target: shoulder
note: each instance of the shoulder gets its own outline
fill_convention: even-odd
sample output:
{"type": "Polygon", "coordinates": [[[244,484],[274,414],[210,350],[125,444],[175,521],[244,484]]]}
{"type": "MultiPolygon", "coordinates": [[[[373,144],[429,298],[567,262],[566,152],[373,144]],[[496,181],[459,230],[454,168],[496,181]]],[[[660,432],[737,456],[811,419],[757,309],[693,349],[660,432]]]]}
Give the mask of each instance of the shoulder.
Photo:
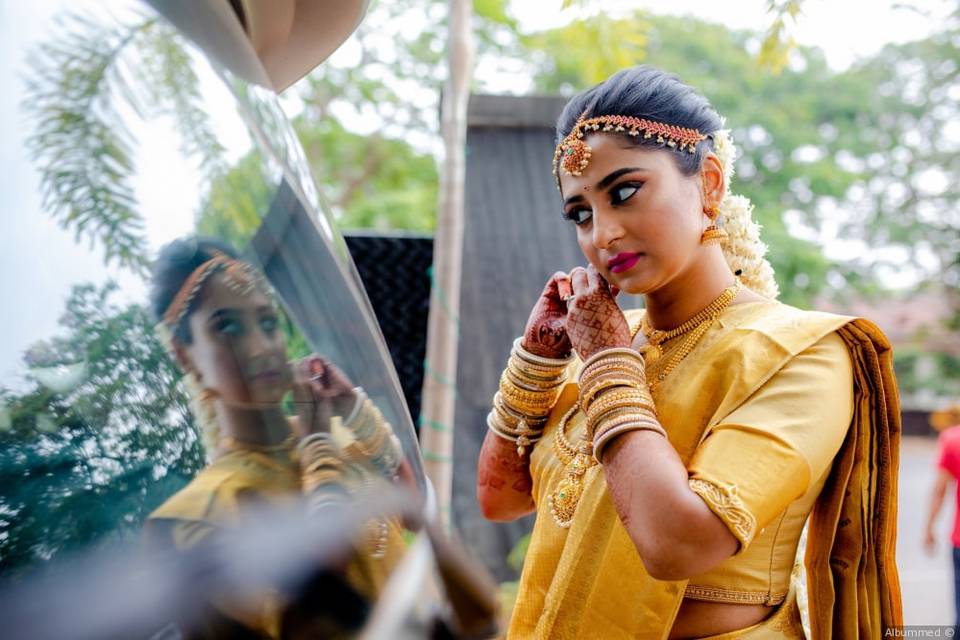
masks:
{"type": "Polygon", "coordinates": [[[939,439],[941,447],[948,448],[956,450],[960,450],[960,424],[949,428],[940,433],[939,439]]]}
{"type": "MultiPolygon", "coordinates": [[[[762,336],[794,353],[802,352],[826,336],[835,332],[856,318],[818,311],[804,310],[776,301],[742,304],[741,316],[742,321],[737,328],[740,331],[762,336]]],[[[737,309],[733,307],[732,312],[736,313],[737,309]]]]}
{"type": "Polygon", "coordinates": [[[237,499],[239,495],[256,487],[256,479],[239,455],[227,455],[216,460],[199,472],[185,487],[169,498],[148,517],[152,519],[169,519],[216,523],[235,516],[237,499]]]}

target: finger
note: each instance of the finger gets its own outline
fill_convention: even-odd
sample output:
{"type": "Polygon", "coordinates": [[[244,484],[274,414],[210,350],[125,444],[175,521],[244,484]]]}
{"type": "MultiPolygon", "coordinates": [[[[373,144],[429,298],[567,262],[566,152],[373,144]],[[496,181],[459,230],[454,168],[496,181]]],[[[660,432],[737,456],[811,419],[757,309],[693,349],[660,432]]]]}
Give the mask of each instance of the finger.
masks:
{"type": "Polygon", "coordinates": [[[332,383],[347,380],[346,374],[330,360],[323,358],[326,374],[326,379],[332,383]]]}
{"type": "Polygon", "coordinates": [[[559,271],[554,274],[553,279],[556,285],[557,295],[560,300],[564,300],[573,294],[571,282],[568,274],[562,271],[559,271]]]}
{"type": "Polygon", "coordinates": [[[573,294],[577,295],[587,292],[589,287],[589,281],[586,270],[582,267],[575,267],[570,274],[570,279],[573,294]]]}
{"type": "Polygon", "coordinates": [[[619,294],[621,290],[617,287],[613,285],[609,285],[610,287],[610,292],[612,297],[616,298],[619,294]]]}
{"type": "Polygon", "coordinates": [[[306,406],[314,402],[314,394],[309,382],[295,381],[292,387],[293,399],[295,406],[306,406]]]}
{"type": "Polygon", "coordinates": [[[302,360],[289,362],[289,365],[292,376],[292,383],[294,390],[301,385],[307,384],[309,381],[309,376],[306,363],[302,360]]]}
{"type": "Polygon", "coordinates": [[[599,273],[592,263],[586,268],[586,272],[588,281],[588,285],[591,290],[597,290],[603,288],[601,282],[601,278],[599,273]]]}
{"type": "Polygon", "coordinates": [[[606,291],[612,296],[610,297],[615,297],[616,294],[612,293],[614,288],[605,277],[601,274],[595,269],[593,269],[593,273],[596,274],[596,279],[598,284],[598,288],[606,291]]]}
{"type": "Polygon", "coordinates": [[[551,277],[546,284],[541,296],[550,300],[561,300],[564,294],[564,288],[569,288],[568,276],[565,272],[557,271],[551,277]]]}

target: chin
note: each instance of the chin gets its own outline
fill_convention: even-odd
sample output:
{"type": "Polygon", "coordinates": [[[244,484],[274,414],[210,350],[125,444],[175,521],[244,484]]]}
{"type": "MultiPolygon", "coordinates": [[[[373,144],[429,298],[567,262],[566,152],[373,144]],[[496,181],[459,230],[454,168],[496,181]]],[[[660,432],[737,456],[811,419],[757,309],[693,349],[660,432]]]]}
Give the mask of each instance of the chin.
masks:
{"type": "Polygon", "coordinates": [[[655,289],[655,285],[650,278],[646,277],[642,274],[629,274],[624,277],[618,277],[612,273],[608,278],[608,282],[612,285],[618,287],[622,293],[633,295],[644,295],[655,289]]]}

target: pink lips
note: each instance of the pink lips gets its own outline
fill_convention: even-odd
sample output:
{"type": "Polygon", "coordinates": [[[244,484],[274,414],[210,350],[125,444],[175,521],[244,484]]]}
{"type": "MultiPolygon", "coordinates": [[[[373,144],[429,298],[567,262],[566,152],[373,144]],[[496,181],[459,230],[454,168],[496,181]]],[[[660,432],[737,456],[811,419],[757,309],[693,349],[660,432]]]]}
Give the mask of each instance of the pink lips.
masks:
{"type": "Polygon", "coordinates": [[[612,273],[620,273],[628,270],[634,266],[639,260],[641,254],[635,253],[620,253],[609,261],[608,262],[608,267],[612,273]]]}

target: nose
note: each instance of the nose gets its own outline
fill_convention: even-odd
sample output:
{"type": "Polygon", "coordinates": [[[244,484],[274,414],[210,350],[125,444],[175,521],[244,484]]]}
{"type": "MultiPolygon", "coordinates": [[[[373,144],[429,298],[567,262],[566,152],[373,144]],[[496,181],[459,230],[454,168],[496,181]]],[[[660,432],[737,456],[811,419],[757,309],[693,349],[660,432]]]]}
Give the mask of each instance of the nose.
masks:
{"type": "Polygon", "coordinates": [[[606,250],[616,241],[622,237],[624,232],[619,220],[614,212],[596,209],[593,214],[593,244],[598,249],[606,250]]]}
{"type": "Polygon", "coordinates": [[[249,358],[257,358],[268,354],[274,350],[275,337],[267,332],[258,323],[254,323],[255,328],[247,333],[246,347],[249,358]]]}

